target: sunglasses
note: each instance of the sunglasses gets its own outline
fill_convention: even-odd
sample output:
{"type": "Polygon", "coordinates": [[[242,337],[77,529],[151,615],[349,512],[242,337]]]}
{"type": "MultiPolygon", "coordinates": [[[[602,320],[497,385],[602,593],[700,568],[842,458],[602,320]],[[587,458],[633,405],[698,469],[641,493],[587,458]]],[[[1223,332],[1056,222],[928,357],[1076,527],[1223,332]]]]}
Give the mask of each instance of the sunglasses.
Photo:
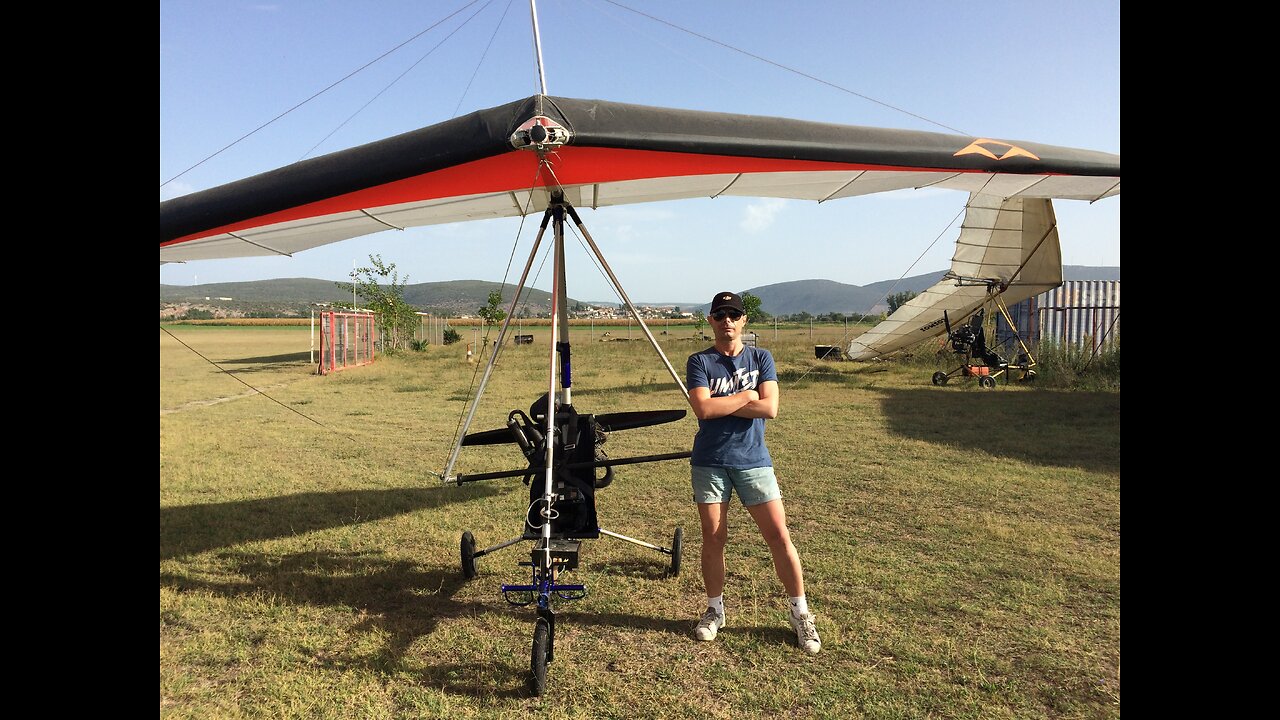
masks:
{"type": "Polygon", "coordinates": [[[721,310],[711,314],[711,318],[716,321],[721,321],[728,317],[731,321],[736,321],[743,317],[743,313],[736,310],[721,310]]]}

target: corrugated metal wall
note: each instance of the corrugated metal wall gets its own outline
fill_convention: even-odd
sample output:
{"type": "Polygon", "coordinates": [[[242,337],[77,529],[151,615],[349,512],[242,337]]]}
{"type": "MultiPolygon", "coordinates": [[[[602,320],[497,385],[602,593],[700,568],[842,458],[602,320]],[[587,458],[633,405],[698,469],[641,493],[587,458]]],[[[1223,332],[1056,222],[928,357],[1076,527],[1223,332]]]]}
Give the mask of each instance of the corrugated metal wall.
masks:
{"type": "MultiPolygon", "coordinates": [[[[1080,347],[1091,351],[1111,346],[1118,341],[1120,329],[1120,281],[1067,281],[1063,286],[1011,306],[1008,311],[1024,341],[1033,346],[1045,341],[1080,347]]],[[[996,328],[996,341],[1007,348],[1012,348],[1015,340],[1006,320],[997,313],[996,328]]]]}

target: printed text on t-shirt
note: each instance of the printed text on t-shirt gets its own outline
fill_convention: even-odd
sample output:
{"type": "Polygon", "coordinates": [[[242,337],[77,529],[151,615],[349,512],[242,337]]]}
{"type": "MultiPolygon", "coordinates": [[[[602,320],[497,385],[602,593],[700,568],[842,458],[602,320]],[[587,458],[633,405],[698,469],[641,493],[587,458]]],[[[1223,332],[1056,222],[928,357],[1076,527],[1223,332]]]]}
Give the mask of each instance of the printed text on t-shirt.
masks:
{"type": "Polygon", "coordinates": [[[759,370],[738,369],[733,376],[727,377],[710,379],[710,389],[713,396],[731,395],[742,390],[752,389],[756,387],[759,370]]]}

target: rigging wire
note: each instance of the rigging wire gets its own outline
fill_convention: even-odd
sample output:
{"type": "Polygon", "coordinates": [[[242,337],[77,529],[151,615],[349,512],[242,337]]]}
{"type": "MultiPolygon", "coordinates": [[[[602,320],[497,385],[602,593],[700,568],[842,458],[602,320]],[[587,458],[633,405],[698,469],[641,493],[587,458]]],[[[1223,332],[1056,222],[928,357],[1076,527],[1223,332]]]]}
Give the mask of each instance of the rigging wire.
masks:
{"type": "Polygon", "coordinates": [[[586,5],[605,18],[613,22],[621,23],[636,34],[644,34],[645,38],[673,55],[677,55],[684,59],[688,64],[697,65],[707,72],[725,83],[731,83],[739,87],[750,89],[749,84],[745,83],[734,77],[723,74],[697,57],[683,51],[679,48],[664,41],[657,36],[645,32],[643,24],[628,21],[625,17],[616,13],[610,15],[593,2],[586,5]]]}
{"type": "Polygon", "coordinates": [[[1114,328],[1120,317],[1120,313],[1117,312],[1110,325],[1096,344],[1090,357],[1080,372],[1082,373],[1087,371],[1092,362],[1098,355],[1100,350],[1105,343],[1107,337],[1114,328]]]}
{"type": "MultiPolygon", "coordinates": [[[[888,291],[884,294],[883,299],[891,296],[898,285],[905,277],[951,228],[968,207],[966,203],[947,224],[935,237],[934,239],[895,281],[888,291]]],[[[801,381],[815,369],[811,367],[792,383],[794,384],[801,381]]],[[[838,346],[843,347],[849,335],[847,330],[839,340],[838,346]]],[[[874,305],[861,315],[865,318],[869,314],[874,305]]]]}
{"type": "Polygon", "coordinates": [[[370,105],[395,85],[429,56],[438,49],[454,35],[488,7],[492,0],[487,1],[471,15],[413,63],[360,107],[302,155],[298,161],[304,159],[361,113],[370,105]]]}
{"type": "MultiPolygon", "coordinates": [[[[577,232],[576,224],[572,223],[567,225],[586,255],[591,261],[596,268],[598,273],[612,293],[618,299],[620,308],[625,305],[620,295],[596,260],[594,253],[590,251],[582,237],[577,232]]],[[[553,168],[548,162],[547,171],[551,178],[555,183],[556,187],[563,187],[555,173],[553,168]]]]}
{"type": "Polygon", "coordinates": [[[160,189],[179,178],[277,121],[390,55],[430,31],[474,4],[480,0],[471,0],[467,4],[418,33],[397,45],[376,58],[370,61],[268,121],[218,150],[174,176],[160,184],[160,189]]]}
{"type": "Polygon", "coordinates": [[[507,15],[514,0],[508,0],[507,4],[481,56],[477,63],[475,68],[450,118],[457,117],[459,111],[465,98],[477,75],[507,15]]]}
{"type": "MultiPolygon", "coordinates": [[[[896,288],[902,280],[920,261],[955,223],[958,218],[969,209],[969,203],[967,202],[938,234],[934,239],[899,277],[890,288],[882,297],[886,299],[893,295],[896,288]]],[[[991,182],[994,176],[988,176],[984,182],[982,187],[972,193],[970,197],[980,194],[991,182]]],[[[845,346],[846,340],[849,336],[847,329],[838,342],[840,346],[845,346]]],[[[803,374],[800,379],[812,372],[811,368],[803,374]]],[[[872,308],[868,308],[867,312],[862,314],[864,318],[874,306],[873,303],[872,308]]],[[[1017,269],[1020,273],[1021,266],[1017,269]]],[[[1045,238],[1041,237],[1041,243],[1045,238]]]]}
{"type": "Polygon", "coordinates": [[[667,21],[639,10],[627,6],[613,0],[603,0],[611,4],[668,26],[675,29],[781,69],[879,105],[962,135],[970,134],[942,123],[844,87],[835,83],[820,78],[761,56],[667,21]]]}
{"type": "Polygon", "coordinates": [[[619,303],[620,308],[625,307],[625,303],[620,295],[604,271],[600,266],[593,252],[589,249],[584,240],[577,232],[576,226],[570,226],[570,230],[588,258],[596,269],[599,276],[605,283],[619,303]]]}
{"type": "MultiPolygon", "coordinates": [[[[541,175],[545,161],[540,161],[528,192],[528,196],[520,217],[521,217],[500,287],[500,293],[504,290],[517,247],[533,200],[535,190],[538,186],[538,180],[541,175]]],[[[454,447],[458,441],[458,437],[467,409],[467,403],[464,402],[460,411],[453,435],[450,442],[450,447],[454,447]]],[[[471,396],[481,364],[478,357],[466,393],[467,398],[471,396]]],[[[486,349],[488,345],[488,330],[483,339],[483,345],[486,349]]]]}
{"type": "Polygon", "coordinates": [[[335,429],[325,425],[319,421],[283,403],[228,371],[193,348],[161,325],[160,329],[189,350],[222,372],[271,401],[309,421],[345,437],[350,437],[335,429]]]}

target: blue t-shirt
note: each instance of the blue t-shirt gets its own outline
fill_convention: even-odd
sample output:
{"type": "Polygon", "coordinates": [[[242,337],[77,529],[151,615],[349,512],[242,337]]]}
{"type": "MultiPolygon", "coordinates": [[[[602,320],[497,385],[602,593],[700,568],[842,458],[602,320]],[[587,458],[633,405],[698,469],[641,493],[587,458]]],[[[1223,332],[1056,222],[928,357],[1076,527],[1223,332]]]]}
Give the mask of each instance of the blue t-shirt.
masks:
{"type": "MultiPolygon", "coordinates": [[[[772,461],[764,441],[764,418],[744,418],[730,415],[708,420],[699,420],[699,429],[695,437],[691,461],[691,465],[740,469],[772,466],[772,461]]],[[[745,347],[737,357],[727,357],[712,347],[688,357],[686,373],[688,388],[707,387],[714,398],[728,396],[744,390],[757,389],[762,382],[777,380],[774,362],[768,350],[755,347],[745,347]]]]}

